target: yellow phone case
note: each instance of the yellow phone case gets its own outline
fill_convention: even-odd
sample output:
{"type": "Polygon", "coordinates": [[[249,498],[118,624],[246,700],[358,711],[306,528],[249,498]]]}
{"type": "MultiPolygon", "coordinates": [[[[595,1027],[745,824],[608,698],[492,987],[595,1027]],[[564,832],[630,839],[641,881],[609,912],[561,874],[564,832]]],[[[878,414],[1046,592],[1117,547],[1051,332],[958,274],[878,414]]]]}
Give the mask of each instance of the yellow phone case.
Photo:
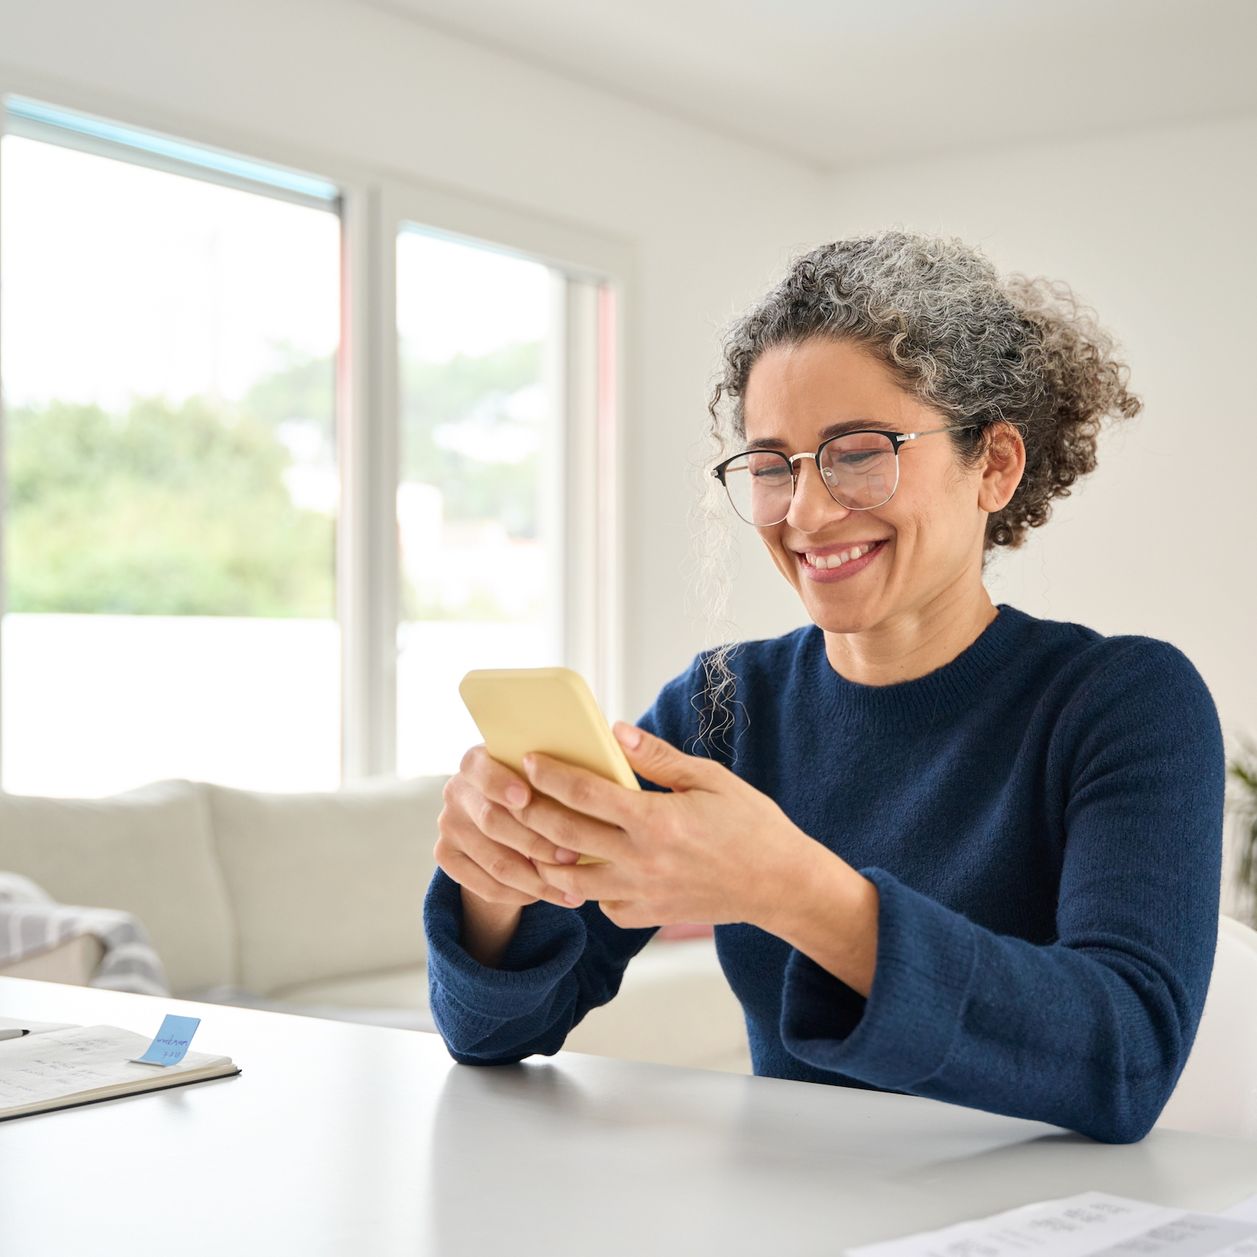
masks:
{"type": "MultiPolygon", "coordinates": [[[[522,757],[529,752],[542,753],[598,774],[625,787],[640,790],[640,784],[582,675],[564,666],[514,669],[476,669],[465,674],[458,691],[483,736],[488,754],[523,777],[522,757]]],[[[579,863],[606,863],[600,859],[581,855],[579,863]]]]}

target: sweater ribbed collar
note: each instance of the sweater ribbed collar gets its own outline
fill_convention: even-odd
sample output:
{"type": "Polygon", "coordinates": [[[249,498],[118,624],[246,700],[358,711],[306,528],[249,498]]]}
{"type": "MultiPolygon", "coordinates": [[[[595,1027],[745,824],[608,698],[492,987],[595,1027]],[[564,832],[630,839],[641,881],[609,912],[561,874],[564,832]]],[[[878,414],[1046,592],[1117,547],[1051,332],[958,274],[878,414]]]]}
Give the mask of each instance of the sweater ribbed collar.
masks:
{"type": "Polygon", "coordinates": [[[922,727],[935,723],[938,718],[984,702],[990,685],[1010,663],[1027,641],[1034,617],[1000,602],[996,615],[973,643],[946,664],[921,677],[881,686],[863,684],[848,680],[835,671],[826,654],[824,632],[814,624],[808,630],[808,668],[819,693],[838,719],[881,726],[922,727]]]}

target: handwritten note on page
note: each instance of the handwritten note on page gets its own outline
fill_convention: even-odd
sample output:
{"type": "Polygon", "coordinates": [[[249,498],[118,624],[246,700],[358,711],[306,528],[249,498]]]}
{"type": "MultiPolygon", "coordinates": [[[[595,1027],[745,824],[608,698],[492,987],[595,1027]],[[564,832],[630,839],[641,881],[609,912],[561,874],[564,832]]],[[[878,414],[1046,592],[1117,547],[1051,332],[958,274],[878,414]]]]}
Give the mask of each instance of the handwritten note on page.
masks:
{"type": "MultiPolygon", "coordinates": [[[[131,1059],[145,1049],[149,1041],[145,1036],[118,1028],[97,1025],[34,1034],[0,1044],[0,1109],[52,1100],[72,1092],[84,1092],[137,1080],[151,1084],[154,1074],[152,1066],[133,1063],[131,1059]]],[[[166,1071],[172,1075],[219,1063],[226,1063],[229,1058],[200,1053],[188,1053],[182,1062],[166,1071]]]]}
{"type": "Polygon", "coordinates": [[[138,1063],[156,1065],[166,1067],[178,1064],[186,1055],[192,1038],[200,1024],[200,1018],[172,1015],[166,1015],[156,1035],[143,1054],[133,1059],[138,1063]]]}

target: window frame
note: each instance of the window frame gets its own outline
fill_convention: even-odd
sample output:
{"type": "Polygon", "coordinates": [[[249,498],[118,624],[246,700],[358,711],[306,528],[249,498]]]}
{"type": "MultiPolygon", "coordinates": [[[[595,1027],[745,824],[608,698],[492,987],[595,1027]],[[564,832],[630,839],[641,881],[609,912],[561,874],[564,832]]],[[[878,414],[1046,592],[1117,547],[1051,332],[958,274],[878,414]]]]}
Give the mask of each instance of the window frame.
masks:
{"type": "MultiPolygon", "coordinates": [[[[396,774],[399,558],[396,517],[400,416],[396,319],[396,236],[404,223],[432,229],[474,244],[524,255],[560,270],[564,333],[562,518],[594,521],[592,527],[566,528],[560,628],[563,662],[584,674],[605,711],[619,712],[623,699],[624,511],[625,427],[631,366],[636,250],[632,242],[510,203],[345,161],[332,153],[135,104],[76,85],[0,68],[0,133],[30,134],[30,124],[11,125],[5,99],[13,95],[284,170],[312,173],[338,189],[341,226],[341,292],[335,416],[340,499],[336,537],[336,609],[341,641],[340,782],[396,774]]],[[[138,150],[78,137],[74,147],[282,197],[282,189],[160,157],[145,162],[138,150]]],[[[0,645],[5,613],[5,514],[0,493],[0,645]]],[[[0,399],[0,490],[7,482],[4,409],[0,399]]],[[[0,765],[5,750],[0,726],[0,765]]]]}
{"type": "MultiPolygon", "coordinates": [[[[619,711],[621,699],[619,608],[622,604],[622,490],[617,469],[623,469],[623,374],[624,351],[623,316],[633,254],[626,244],[513,207],[508,208],[414,181],[391,180],[381,188],[380,231],[387,258],[394,259],[397,234],[410,224],[479,247],[494,248],[551,266],[562,275],[560,304],[563,345],[561,454],[565,471],[559,518],[566,544],[558,583],[563,592],[557,624],[563,662],[583,674],[604,710],[619,711]],[[615,380],[598,379],[599,304],[610,301],[616,313],[611,360],[615,380]],[[592,521],[593,527],[570,527],[570,520],[592,521]],[[587,590],[585,598],[572,596],[572,590],[587,590]]],[[[391,330],[382,340],[382,380],[386,386],[381,409],[389,435],[376,446],[389,457],[377,483],[395,501],[399,460],[400,416],[396,268],[386,266],[381,291],[380,321],[391,330]]],[[[371,598],[375,606],[397,607],[399,571],[395,535],[387,573],[376,574],[382,585],[371,598]]],[[[374,689],[396,696],[396,647],[381,641],[379,665],[388,674],[377,679],[374,689]]],[[[377,723],[396,731],[396,708],[390,718],[377,723]]],[[[394,747],[384,748],[391,761],[394,747]]]]}

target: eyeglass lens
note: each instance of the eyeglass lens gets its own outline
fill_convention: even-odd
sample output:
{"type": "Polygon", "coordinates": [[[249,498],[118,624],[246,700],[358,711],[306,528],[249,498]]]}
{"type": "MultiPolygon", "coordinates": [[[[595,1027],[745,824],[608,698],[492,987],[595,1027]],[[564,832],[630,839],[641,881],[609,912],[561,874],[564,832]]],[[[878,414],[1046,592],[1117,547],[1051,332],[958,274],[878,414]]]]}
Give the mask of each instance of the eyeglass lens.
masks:
{"type": "MultiPolygon", "coordinates": [[[[830,440],[822,450],[818,469],[832,498],[849,509],[871,509],[890,499],[897,485],[898,461],[894,444],[888,437],[875,433],[854,433],[830,440]]],[[[785,519],[789,510],[795,484],[787,456],[771,451],[752,451],[738,457],[725,468],[724,483],[732,505],[742,519],[757,526],[771,526],[785,519]]]]}

